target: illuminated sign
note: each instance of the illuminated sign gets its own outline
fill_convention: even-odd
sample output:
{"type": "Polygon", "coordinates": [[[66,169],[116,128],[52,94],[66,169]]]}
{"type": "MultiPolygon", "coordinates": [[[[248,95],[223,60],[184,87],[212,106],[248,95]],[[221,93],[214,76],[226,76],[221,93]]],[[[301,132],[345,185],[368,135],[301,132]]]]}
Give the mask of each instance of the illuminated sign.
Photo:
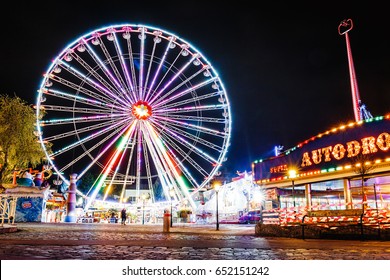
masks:
{"type": "Polygon", "coordinates": [[[282,153],[278,156],[267,159],[263,159],[253,163],[254,180],[276,180],[288,178],[288,170],[291,169],[299,170],[299,173],[313,174],[317,174],[323,170],[334,169],[344,165],[349,165],[355,162],[360,155],[367,156],[373,160],[380,159],[385,159],[390,157],[390,118],[384,118],[377,121],[368,121],[339,129],[335,129],[311,138],[303,143],[298,145],[286,153],[282,153]]]}
{"type": "Polygon", "coordinates": [[[346,156],[350,158],[354,157],[360,154],[360,153],[364,155],[373,154],[379,152],[377,150],[388,151],[390,147],[390,134],[385,132],[380,134],[377,138],[371,136],[369,137],[362,138],[360,142],[355,140],[347,142],[345,146],[342,144],[337,144],[333,146],[329,146],[322,148],[316,149],[311,151],[311,153],[307,152],[303,154],[301,166],[303,167],[312,165],[313,164],[319,164],[323,161],[328,162],[334,159],[337,160],[341,160],[346,156]]]}
{"type": "Polygon", "coordinates": [[[284,173],[286,172],[288,168],[286,164],[282,165],[280,165],[275,167],[271,167],[270,170],[271,173],[284,173]]]}

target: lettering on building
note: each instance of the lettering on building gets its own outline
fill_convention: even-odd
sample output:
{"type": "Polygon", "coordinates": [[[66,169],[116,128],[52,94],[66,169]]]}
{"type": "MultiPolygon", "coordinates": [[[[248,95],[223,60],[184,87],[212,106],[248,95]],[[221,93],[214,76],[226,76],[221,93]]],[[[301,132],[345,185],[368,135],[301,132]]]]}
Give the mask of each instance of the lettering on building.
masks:
{"type": "Polygon", "coordinates": [[[270,173],[279,173],[287,171],[287,165],[278,165],[280,166],[272,167],[270,169],[270,173]]]}
{"type": "Polygon", "coordinates": [[[313,150],[310,152],[305,152],[302,157],[302,161],[301,166],[303,167],[310,166],[314,164],[319,164],[325,162],[329,162],[333,160],[340,160],[345,157],[350,158],[354,157],[360,154],[366,155],[370,154],[374,154],[379,151],[387,152],[390,148],[390,134],[386,132],[382,132],[377,138],[371,136],[363,138],[359,141],[356,140],[350,141],[344,144],[339,143],[333,146],[329,146],[313,150]]]}

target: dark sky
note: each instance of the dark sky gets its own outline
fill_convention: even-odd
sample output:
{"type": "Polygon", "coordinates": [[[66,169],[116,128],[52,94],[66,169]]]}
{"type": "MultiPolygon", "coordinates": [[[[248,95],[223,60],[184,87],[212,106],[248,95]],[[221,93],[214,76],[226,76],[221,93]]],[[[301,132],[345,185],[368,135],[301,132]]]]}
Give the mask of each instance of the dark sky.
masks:
{"type": "Polygon", "coordinates": [[[345,38],[338,34],[338,26],[343,19],[352,19],[355,27],[349,33],[361,99],[375,117],[390,113],[390,48],[388,16],[383,1],[364,1],[364,5],[355,4],[351,1],[322,1],[317,4],[313,1],[286,1],[290,4],[279,1],[236,1],[231,4],[225,1],[158,1],[154,3],[143,1],[112,1],[100,1],[52,1],[44,4],[38,0],[26,6],[17,1],[9,2],[9,9],[2,8],[0,55],[1,59],[0,94],[16,94],[31,104],[35,103],[36,92],[41,82],[42,76],[54,57],[72,41],[84,34],[108,25],[126,23],[151,25],[176,34],[200,50],[218,72],[225,85],[230,101],[233,119],[233,126],[231,143],[225,168],[229,172],[249,170],[253,160],[273,156],[273,146],[281,145],[288,149],[300,142],[340,124],[354,121],[345,38]]]}

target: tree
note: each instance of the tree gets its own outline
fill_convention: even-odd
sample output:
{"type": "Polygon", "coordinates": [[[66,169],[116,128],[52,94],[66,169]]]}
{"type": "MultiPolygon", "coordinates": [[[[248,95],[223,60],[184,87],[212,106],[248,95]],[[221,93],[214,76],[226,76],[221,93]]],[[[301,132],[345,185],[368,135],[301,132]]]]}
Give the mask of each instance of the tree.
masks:
{"type": "Polygon", "coordinates": [[[364,206],[365,200],[364,195],[365,197],[364,186],[365,176],[371,172],[376,168],[376,164],[372,162],[372,158],[371,154],[359,154],[353,159],[354,169],[354,173],[358,174],[360,177],[361,181],[362,201],[362,209],[364,212],[364,206]]]}
{"type": "MultiPolygon", "coordinates": [[[[34,168],[38,165],[43,163],[45,156],[44,152],[37,140],[37,137],[34,135],[36,120],[34,109],[17,96],[11,97],[7,95],[0,95],[0,186],[4,183],[11,183],[14,170],[19,170],[31,167],[34,168]]],[[[48,148],[51,146],[48,143],[48,148]]]]}
{"type": "Polygon", "coordinates": [[[84,175],[81,179],[77,181],[77,189],[81,192],[85,194],[87,194],[93,185],[95,181],[96,180],[94,175],[92,173],[88,172],[84,174],[84,175]]]}

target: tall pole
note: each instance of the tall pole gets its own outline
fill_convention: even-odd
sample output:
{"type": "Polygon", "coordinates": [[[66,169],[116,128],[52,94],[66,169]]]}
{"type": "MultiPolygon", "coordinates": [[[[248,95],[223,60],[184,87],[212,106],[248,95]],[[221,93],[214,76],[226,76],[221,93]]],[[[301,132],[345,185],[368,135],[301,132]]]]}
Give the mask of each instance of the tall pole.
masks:
{"type": "Polygon", "coordinates": [[[143,202],[142,206],[143,204],[142,211],[142,223],[144,226],[144,221],[145,207],[145,201],[143,198],[143,202]]]}
{"type": "Polygon", "coordinates": [[[381,231],[381,227],[379,217],[379,212],[377,200],[376,186],[375,184],[373,185],[374,189],[374,194],[375,204],[377,217],[378,229],[378,234],[380,238],[381,231]]]}
{"type": "Polygon", "coordinates": [[[295,196],[295,187],[294,180],[292,180],[292,193],[293,203],[293,207],[296,207],[295,196]]]}
{"type": "Polygon", "coordinates": [[[173,214],[172,216],[173,211],[172,202],[172,198],[171,200],[171,204],[170,219],[170,227],[173,227],[173,214]]]}
{"type": "Polygon", "coordinates": [[[218,204],[218,190],[216,190],[216,230],[219,230],[219,219],[218,204]]]}
{"type": "Polygon", "coordinates": [[[170,200],[170,204],[171,208],[170,215],[170,227],[173,227],[173,203],[172,201],[175,195],[175,191],[173,187],[169,190],[170,200]]]}
{"type": "Polygon", "coordinates": [[[354,112],[355,121],[357,122],[361,120],[362,120],[360,112],[360,97],[357,82],[354,66],[349,38],[348,33],[353,27],[353,23],[351,19],[347,19],[342,21],[339,26],[338,29],[340,35],[345,35],[347,49],[348,61],[350,76],[350,80],[352,95],[353,108],[354,112]],[[345,30],[341,30],[342,27],[345,30]]]}
{"type": "Polygon", "coordinates": [[[354,114],[356,122],[360,121],[364,119],[370,119],[373,117],[369,111],[367,110],[365,105],[361,102],[357,82],[352,55],[350,43],[348,33],[353,27],[353,23],[351,19],[343,20],[338,27],[338,31],[340,35],[345,35],[346,41],[348,60],[350,76],[351,89],[352,93],[352,98],[354,114]]]}
{"type": "Polygon", "coordinates": [[[293,205],[294,207],[296,206],[295,199],[295,188],[294,177],[295,179],[297,175],[297,171],[294,169],[290,169],[289,171],[288,169],[289,178],[292,179],[292,193],[291,191],[293,201],[293,205]]]}
{"type": "Polygon", "coordinates": [[[218,210],[219,212],[218,205],[218,193],[220,189],[221,185],[221,183],[217,181],[216,180],[213,184],[213,187],[215,191],[216,197],[216,230],[219,230],[219,214],[218,210]]]}

